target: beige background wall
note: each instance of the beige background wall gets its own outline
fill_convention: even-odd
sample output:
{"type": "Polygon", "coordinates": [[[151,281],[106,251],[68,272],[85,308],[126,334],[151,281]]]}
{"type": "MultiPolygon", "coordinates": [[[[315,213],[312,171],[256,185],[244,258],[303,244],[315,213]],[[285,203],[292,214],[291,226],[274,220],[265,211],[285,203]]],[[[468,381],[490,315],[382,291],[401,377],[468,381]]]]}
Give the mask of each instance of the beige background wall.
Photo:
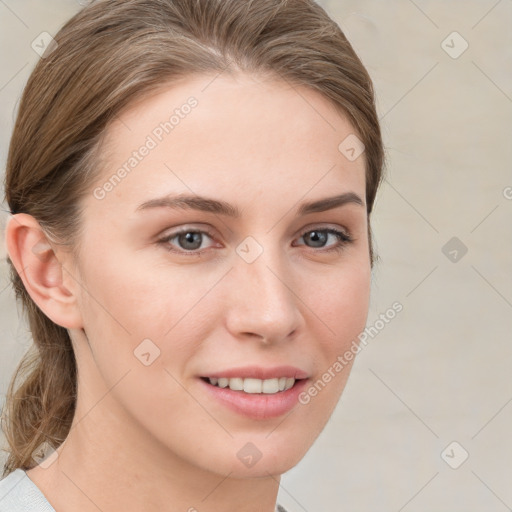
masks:
{"type": "MultiPolygon", "coordinates": [[[[388,157],[388,175],[377,202],[373,223],[377,248],[381,259],[375,270],[369,326],[397,300],[404,309],[373,337],[359,355],[340,405],[322,435],[301,464],[283,477],[280,500],[291,512],[336,511],[504,511],[512,508],[512,377],[512,143],[512,0],[444,0],[325,0],[320,2],[342,27],[374,79],[388,157]]],[[[3,170],[15,109],[25,82],[38,57],[30,44],[43,30],[54,34],[63,22],[80,7],[80,2],[65,0],[1,0],[0,5],[0,163],[3,170]]],[[[28,329],[17,321],[17,308],[7,280],[2,241],[0,271],[0,389],[2,404],[9,377],[29,341],[28,329]]]]}

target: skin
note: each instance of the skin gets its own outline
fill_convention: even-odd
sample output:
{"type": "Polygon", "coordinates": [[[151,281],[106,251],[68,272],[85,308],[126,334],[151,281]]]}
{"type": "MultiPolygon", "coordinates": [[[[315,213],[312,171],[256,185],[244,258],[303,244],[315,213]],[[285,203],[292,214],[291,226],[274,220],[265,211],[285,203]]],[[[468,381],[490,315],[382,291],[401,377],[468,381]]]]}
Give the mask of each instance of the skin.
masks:
{"type": "Polygon", "coordinates": [[[319,92],[259,76],[240,74],[233,76],[197,76],[171,86],[130,106],[108,129],[102,175],[83,199],[83,234],[79,243],[79,258],[45,238],[36,220],[25,213],[12,216],[7,227],[7,249],[32,298],[50,319],[70,330],[79,370],[77,410],[69,436],[57,451],[59,457],[48,467],[37,466],[27,472],[57,511],[129,511],[273,512],[281,474],[297,464],[325,426],[343,390],[352,365],[347,366],[306,405],[297,403],[289,414],[269,419],[250,419],[209,398],[199,377],[209,372],[247,365],[263,366],[292,365],[306,371],[312,384],[345,352],[366,324],[370,291],[370,268],[365,197],[364,155],[350,162],[337,147],[354,129],[319,92]],[[199,103],[133,170],[100,201],[93,194],[145,141],[154,128],[192,95],[199,103]],[[154,208],[136,212],[137,206],[150,199],[183,192],[203,195],[228,202],[242,210],[240,219],[187,209],[154,208]],[[297,216],[297,204],[351,191],[361,197],[363,206],[351,202],[332,210],[297,216]],[[199,256],[187,254],[184,240],[158,241],[181,227],[210,231],[213,236],[203,235],[199,256]],[[325,252],[339,243],[334,234],[316,244],[303,234],[330,227],[349,233],[353,240],[338,251],[325,252]],[[147,367],[133,353],[143,339],[151,339],[161,354],[147,367]],[[235,250],[250,235],[264,251],[250,264],[235,250]],[[251,468],[242,464],[236,453],[250,441],[263,455],[251,468]]]}

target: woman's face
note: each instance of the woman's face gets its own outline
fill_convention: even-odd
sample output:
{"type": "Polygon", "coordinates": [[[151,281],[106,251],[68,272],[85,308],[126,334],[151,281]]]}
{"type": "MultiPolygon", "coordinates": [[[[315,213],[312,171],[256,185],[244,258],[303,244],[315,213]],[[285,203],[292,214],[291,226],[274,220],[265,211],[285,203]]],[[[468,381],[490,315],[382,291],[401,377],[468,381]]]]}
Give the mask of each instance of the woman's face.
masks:
{"type": "Polygon", "coordinates": [[[243,477],[282,473],[298,463],[328,421],[347,380],[351,362],[340,370],[336,363],[351,346],[366,323],[370,286],[370,268],[365,197],[364,153],[359,157],[346,146],[355,140],[352,127],[319,92],[243,74],[236,77],[194,77],[133,105],[109,127],[101,178],[83,201],[83,231],[74,284],[87,341],[74,336],[83,396],[97,397],[110,414],[102,418],[102,432],[114,431],[117,439],[134,441],[140,456],[170,457],[224,475],[243,477]],[[341,196],[341,202],[322,201],[341,196]],[[307,391],[318,381],[316,393],[307,391]]]}

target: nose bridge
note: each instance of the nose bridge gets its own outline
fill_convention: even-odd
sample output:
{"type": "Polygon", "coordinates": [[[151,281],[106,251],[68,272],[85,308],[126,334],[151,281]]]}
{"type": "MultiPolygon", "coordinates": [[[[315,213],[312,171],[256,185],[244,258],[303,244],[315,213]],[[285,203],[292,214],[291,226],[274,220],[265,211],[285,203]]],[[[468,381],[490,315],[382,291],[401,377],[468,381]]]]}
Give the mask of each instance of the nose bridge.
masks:
{"type": "Polygon", "coordinates": [[[285,255],[280,247],[260,244],[259,254],[253,261],[248,255],[258,249],[253,240],[248,240],[246,245],[240,244],[235,261],[234,283],[232,290],[228,316],[228,327],[235,336],[248,333],[262,337],[267,341],[277,341],[285,338],[297,329],[299,323],[300,313],[297,307],[297,298],[293,292],[290,267],[286,265],[285,255]]]}

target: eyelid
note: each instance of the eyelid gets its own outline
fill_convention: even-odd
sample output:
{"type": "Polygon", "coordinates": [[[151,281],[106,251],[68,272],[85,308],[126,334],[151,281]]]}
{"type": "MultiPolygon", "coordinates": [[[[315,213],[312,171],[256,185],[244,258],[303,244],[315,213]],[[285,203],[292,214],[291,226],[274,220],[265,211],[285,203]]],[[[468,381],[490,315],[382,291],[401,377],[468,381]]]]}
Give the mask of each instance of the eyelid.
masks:
{"type": "Polygon", "coordinates": [[[198,226],[191,225],[185,224],[187,225],[181,225],[177,227],[173,228],[169,228],[163,231],[163,233],[168,233],[163,235],[158,236],[166,238],[178,235],[178,234],[190,232],[196,232],[205,233],[213,237],[214,235],[211,229],[207,226],[202,225],[198,226]]]}
{"type": "Polygon", "coordinates": [[[349,237],[351,236],[350,231],[346,228],[344,226],[328,224],[317,223],[307,226],[299,231],[300,236],[302,236],[306,233],[317,230],[318,231],[331,230],[340,232],[349,237]]]}

